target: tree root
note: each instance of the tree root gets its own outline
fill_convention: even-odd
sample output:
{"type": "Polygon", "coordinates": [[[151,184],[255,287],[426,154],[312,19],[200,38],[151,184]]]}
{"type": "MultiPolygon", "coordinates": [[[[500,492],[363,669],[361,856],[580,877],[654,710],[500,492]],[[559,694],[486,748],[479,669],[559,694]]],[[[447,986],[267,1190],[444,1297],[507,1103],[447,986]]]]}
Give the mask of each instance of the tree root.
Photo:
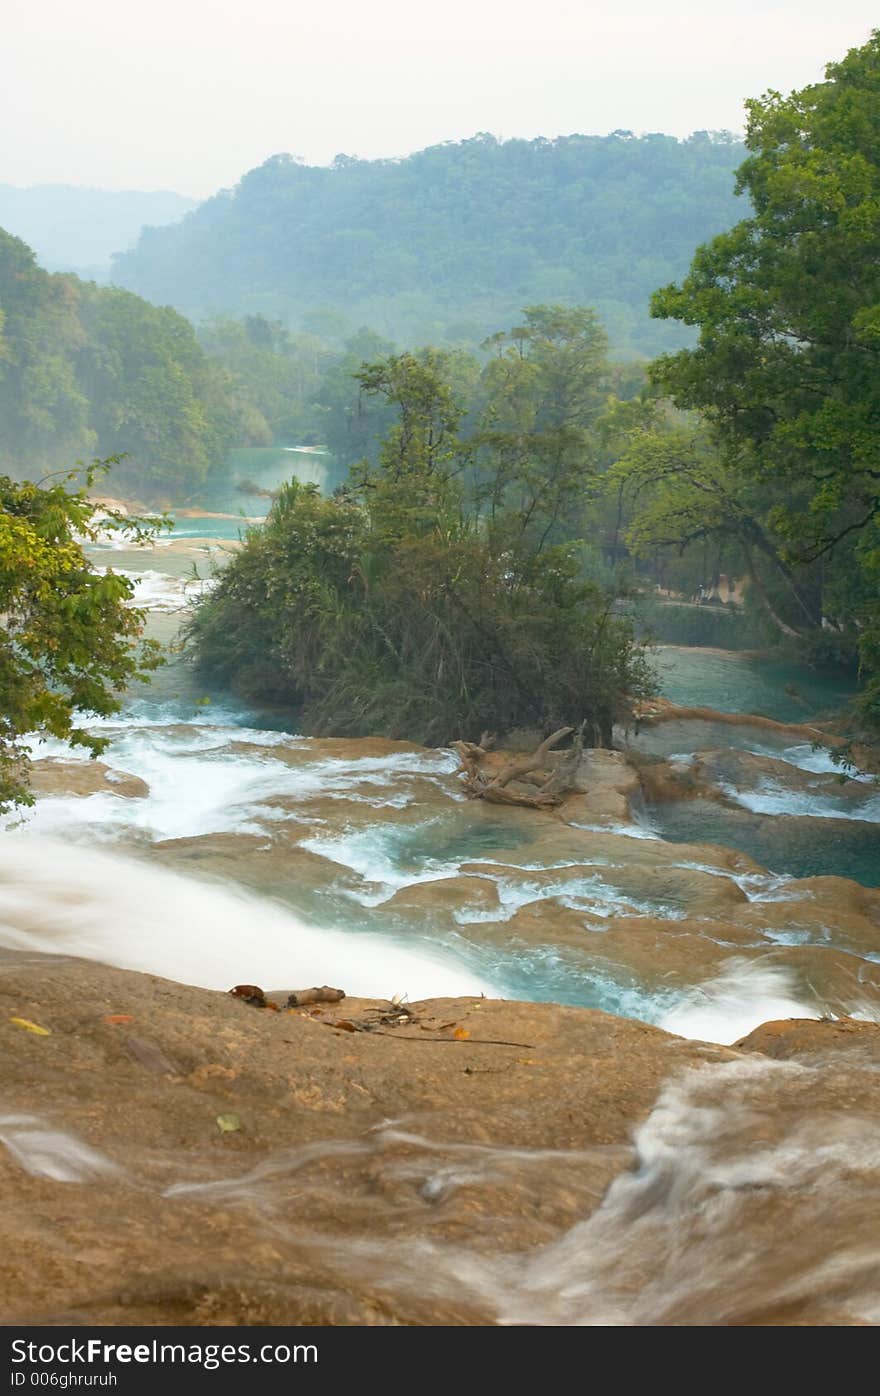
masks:
{"type": "Polygon", "coordinates": [[[548,809],[559,805],[566,794],[570,791],[582,757],[584,722],[578,729],[571,749],[555,769],[548,772],[544,769],[552,749],[575,729],[569,725],[548,736],[532,753],[514,756],[492,777],[481,766],[495,742],[494,736],[484,733],[479,744],[461,740],[451,743],[461,762],[460,774],[466,793],[472,798],[478,798],[493,803],[537,809],[548,809]],[[527,783],[536,787],[534,794],[509,789],[513,781],[527,783]],[[534,772],[541,772],[536,779],[534,772]]]}

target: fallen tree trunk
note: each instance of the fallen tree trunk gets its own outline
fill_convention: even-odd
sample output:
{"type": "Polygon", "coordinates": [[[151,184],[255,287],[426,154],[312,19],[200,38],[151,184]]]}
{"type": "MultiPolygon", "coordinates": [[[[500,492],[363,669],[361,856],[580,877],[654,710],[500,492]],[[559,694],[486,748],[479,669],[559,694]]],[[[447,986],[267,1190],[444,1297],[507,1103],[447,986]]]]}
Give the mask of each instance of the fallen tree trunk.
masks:
{"type": "Polygon", "coordinates": [[[288,995],[287,1006],[291,1008],[304,1006],[310,1004],[339,1002],[346,997],[345,991],[327,986],[319,986],[292,992],[288,995]]]}

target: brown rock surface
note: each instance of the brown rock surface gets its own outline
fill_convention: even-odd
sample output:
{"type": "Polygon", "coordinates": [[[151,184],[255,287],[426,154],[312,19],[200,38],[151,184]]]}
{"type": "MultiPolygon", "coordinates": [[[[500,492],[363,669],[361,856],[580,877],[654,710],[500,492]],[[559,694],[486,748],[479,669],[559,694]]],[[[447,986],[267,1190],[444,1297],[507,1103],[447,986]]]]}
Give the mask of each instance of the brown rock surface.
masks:
{"type": "MultiPolygon", "coordinates": [[[[810,1123],[837,1107],[840,1079],[790,1076],[802,1068],[676,1038],[641,1023],[559,1006],[460,999],[410,1005],[411,1017],[397,1025],[390,1005],[351,999],[310,1012],[270,1013],[218,994],[83,961],[5,953],[0,974],[0,1035],[5,1063],[0,1162],[0,1270],[4,1323],[293,1323],[785,1323],[866,1321],[849,1283],[809,1284],[814,1261],[796,1224],[789,1250],[774,1244],[806,1204],[800,1193],[738,1183],[810,1123]],[[768,1246],[768,1283],[739,1283],[738,1257],[768,1246]],[[728,1182],[712,1181],[712,1148],[747,1151],[728,1182]],[[637,1140],[638,1171],[631,1174],[633,1132],[650,1116],[637,1140]],[[567,1290],[562,1280],[585,1275],[592,1283],[567,1290]],[[716,1276],[705,1249],[709,1243],[724,1271],[716,1276]],[[38,1036],[13,1018],[50,1030],[38,1036]],[[730,1200],[718,1211],[718,1187],[730,1200]]],[[[878,1079],[850,1074],[844,1082],[852,1126],[877,1103],[878,1079]]],[[[863,1226],[861,1193],[837,1214],[835,1236],[863,1226]]],[[[806,1187],[813,1210],[831,1207],[843,1183],[826,1167],[824,1200],[806,1187]]]]}
{"type": "Polygon", "coordinates": [[[790,1060],[800,1058],[817,1058],[831,1051],[853,1053],[880,1064],[880,1023],[849,1018],[834,1019],[791,1019],[764,1023],[737,1043],[736,1048],[744,1052],[756,1052],[780,1060],[790,1060]]]}
{"type": "Polygon", "coordinates": [[[841,746],[845,743],[843,738],[817,725],[807,724],[787,723],[756,714],[730,713],[704,707],[678,705],[662,697],[653,697],[642,704],[637,714],[639,725],[648,725],[671,721],[694,720],[738,726],[758,727],[797,739],[811,741],[817,740],[829,746],[841,746]]]}
{"type": "Polygon", "coordinates": [[[114,770],[103,762],[95,760],[71,761],[45,759],[35,763],[32,768],[31,783],[35,795],[75,795],[80,796],[103,792],[129,798],[142,798],[149,794],[149,788],[143,780],[131,774],[114,770]]]}

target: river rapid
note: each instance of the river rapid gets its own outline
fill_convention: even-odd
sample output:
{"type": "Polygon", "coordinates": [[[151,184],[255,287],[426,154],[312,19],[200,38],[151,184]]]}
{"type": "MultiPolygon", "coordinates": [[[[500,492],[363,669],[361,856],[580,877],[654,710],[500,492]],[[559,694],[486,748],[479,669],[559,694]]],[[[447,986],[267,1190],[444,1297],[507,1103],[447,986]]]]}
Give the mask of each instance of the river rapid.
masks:
{"type": "MultiPolygon", "coordinates": [[[[721,720],[753,703],[768,717],[802,722],[817,699],[808,676],[768,675],[766,664],[739,655],[665,648],[658,653],[663,688],[680,704],[691,695],[722,710],[717,721],[671,717],[620,737],[623,753],[587,781],[597,787],[561,818],[465,800],[454,753],[375,739],[310,739],[286,730],[284,716],[254,712],[225,696],[204,692],[190,668],[175,654],[153,683],[130,694],[120,716],[90,725],[111,739],[102,763],[53,743],[35,748],[39,799],[34,809],[12,820],[3,844],[0,935],[8,945],[67,951],[213,988],[239,983],[338,982],[351,993],[418,996],[471,992],[595,1007],[726,1043],[773,1016],[874,1015],[880,1002],[880,893],[880,792],[874,779],[853,771],[847,779],[804,729],[721,720]],[[630,761],[649,777],[638,786],[630,761]],[[652,797],[663,774],[663,798],[652,797]]],[[[95,547],[94,562],[135,578],[135,601],[149,609],[151,632],[171,645],[183,617],[233,543],[188,535],[217,526],[210,518],[180,521],[184,532],[149,548],[95,547]]]]}
{"type": "MultiPolygon", "coordinates": [[[[663,706],[634,733],[619,733],[619,751],[586,757],[584,790],[555,814],[490,806],[464,798],[453,752],[378,739],[312,739],[288,730],[285,715],[255,711],[205,688],[177,655],[148,687],[130,692],[118,717],[91,724],[111,741],[100,763],[51,742],[35,746],[37,805],[7,822],[0,846],[0,946],[17,953],[80,956],[198,986],[338,984],[349,994],[389,999],[473,995],[597,1008],[699,1041],[729,1045],[771,1019],[841,1017],[880,1022],[880,789],[868,774],[840,771],[809,725],[828,696],[805,675],[773,673],[764,662],[739,655],[663,648],[658,655],[663,693],[677,705],[716,709],[700,716],[663,706]]],[[[429,1262],[436,1292],[472,1296],[471,1321],[511,1323],[735,1323],[742,1311],[717,1280],[722,1266],[742,1296],[754,1290],[754,1269],[740,1265],[740,1229],[757,1215],[754,1189],[775,1188],[783,1220],[792,1207],[802,1220],[767,1272],[768,1294],[818,1294],[838,1242],[837,1311],[845,1321],[876,1322],[865,1274],[879,1252],[864,1236],[871,1187],[880,1178],[880,1138],[867,1117],[841,1114],[831,1087],[822,1119],[809,1113],[821,1093],[804,1066],[742,1059],[706,1066],[667,1087],[636,1136],[633,1168],[613,1181],[599,1209],[523,1256],[449,1247],[436,1238],[393,1251],[379,1242],[392,1292],[418,1283],[412,1266],[429,1262]],[[847,1200],[835,1241],[812,1207],[838,1207],[842,1186],[847,1200]],[[715,1275],[708,1293],[697,1274],[715,1275]]],[[[95,547],[93,565],[127,571],[156,636],[171,644],[185,613],[234,542],[209,537],[214,521],[189,519],[175,536],[149,548],[95,547]]],[[[539,1167],[549,1188],[572,1171],[571,1157],[549,1151],[539,1167]]],[[[851,1078],[872,1091],[877,1069],[854,1061],[851,1078]]]]}

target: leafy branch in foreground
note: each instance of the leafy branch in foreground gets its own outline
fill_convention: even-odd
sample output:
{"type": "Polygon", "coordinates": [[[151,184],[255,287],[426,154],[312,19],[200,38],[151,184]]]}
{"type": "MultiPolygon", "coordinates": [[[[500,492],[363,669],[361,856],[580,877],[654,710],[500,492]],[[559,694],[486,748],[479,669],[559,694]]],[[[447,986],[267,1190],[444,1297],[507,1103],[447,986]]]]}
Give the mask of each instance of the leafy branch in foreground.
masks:
{"type": "Polygon", "coordinates": [[[145,613],[132,605],[133,582],[113,572],[96,574],[85,555],[84,546],[102,531],[123,529],[137,542],[151,537],[162,522],[127,517],[88,498],[88,490],[114,462],[110,459],[55,479],[34,483],[0,476],[0,788],[0,811],[33,801],[28,786],[29,738],[54,737],[88,749],[96,757],[107,744],[80,726],[82,714],[105,716],[120,710],[120,690],[134,678],[142,677],[161,662],[156,642],[141,640],[145,613]]]}

